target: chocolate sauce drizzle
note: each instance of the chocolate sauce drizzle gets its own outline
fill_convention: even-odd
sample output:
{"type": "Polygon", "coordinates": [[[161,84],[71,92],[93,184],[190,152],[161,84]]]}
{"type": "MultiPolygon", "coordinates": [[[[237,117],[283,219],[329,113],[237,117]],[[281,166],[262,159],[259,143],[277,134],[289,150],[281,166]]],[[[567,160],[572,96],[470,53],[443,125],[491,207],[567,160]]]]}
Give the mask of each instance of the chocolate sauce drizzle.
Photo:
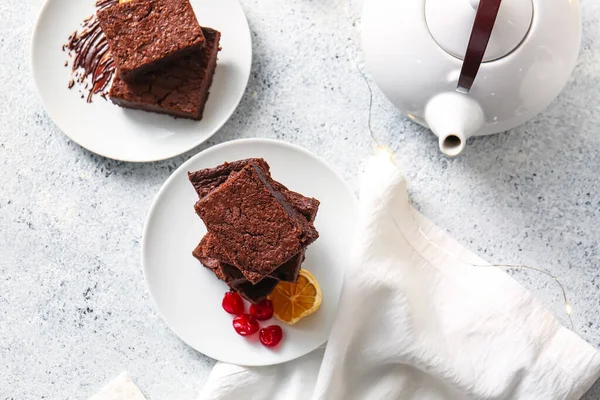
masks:
{"type": "MultiPolygon", "coordinates": [[[[80,84],[87,83],[83,89],[87,91],[87,103],[92,102],[92,98],[95,94],[99,94],[106,99],[106,90],[114,75],[116,66],[110,54],[108,44],[105,36],[101,29],[95,14],[83,21],[81,30],[73,32],[68,39],[68,43],[63,46],[63,51],[68,51],[69,55],[73,60],[72,67],[72,78],[68,85],[70,90],[76,83],[80,84]]],[[[96,3],[97,10],[101,10],[119,3],[119,0],[98,0],[96,3]]]]}

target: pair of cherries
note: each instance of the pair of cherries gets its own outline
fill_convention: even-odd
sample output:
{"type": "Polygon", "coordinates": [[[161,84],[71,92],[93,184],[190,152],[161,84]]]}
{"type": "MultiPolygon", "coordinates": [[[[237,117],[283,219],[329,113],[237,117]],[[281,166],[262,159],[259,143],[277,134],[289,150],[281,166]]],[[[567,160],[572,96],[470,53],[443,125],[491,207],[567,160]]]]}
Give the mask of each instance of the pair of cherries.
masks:
{"type": "MultiPolygon", "coordinates": [[[[242,336],[248,336],[258,332],[260,327],[258,321],[262,321],[270,319],[273,315],[273,305],[271,300],[266,299],[259,303],[253,304],[250,306],[248,314],[244,313],[244,301],[238,293],[232,292],[225,293],[222,303],[223,309],[230,314],[235,315],[233,322],[233,326],[236,332],[242,336]]],[[[278,345],[282,339],[283,335],[282,327],[276,325],[271,325],[264,328],[260,329],[259,335],[259,339],[262,344],[267,347],[273,347],[278,345]]]]}

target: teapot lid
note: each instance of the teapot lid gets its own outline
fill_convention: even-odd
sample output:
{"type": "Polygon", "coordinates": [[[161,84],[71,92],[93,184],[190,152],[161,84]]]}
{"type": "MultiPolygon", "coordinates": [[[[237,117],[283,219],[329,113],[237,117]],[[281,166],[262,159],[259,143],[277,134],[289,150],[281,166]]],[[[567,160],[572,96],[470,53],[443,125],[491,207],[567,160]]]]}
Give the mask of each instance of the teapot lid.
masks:
{"type": "MultiPolygon", "coordinates": [[[[460,60],[464,59],[475,18],[479,6],[480,0],[425,0],[425,18],[427,27],[432,37],[443,50],[460,60]]],[[[493,61],[501,58],[509,54],[518,47],[525,38],[530,29],[533,19],[533,5],[532,0],[502,0],[488,45],[483,58],[483,62],[493,61]]]]}

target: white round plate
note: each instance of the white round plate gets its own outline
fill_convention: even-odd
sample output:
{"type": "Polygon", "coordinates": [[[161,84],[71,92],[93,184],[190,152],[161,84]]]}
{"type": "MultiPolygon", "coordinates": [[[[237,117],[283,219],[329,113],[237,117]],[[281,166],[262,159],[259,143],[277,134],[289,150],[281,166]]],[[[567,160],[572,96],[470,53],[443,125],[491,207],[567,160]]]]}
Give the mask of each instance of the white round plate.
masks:
{"type": "Polygon", "coordinates": [[[352,242],[357,210],[357,200],[350,188],[326,163],[306,150],[283,142],[263,139],[246,139],[223,143],[197,154],[174,172],[165,183],[152,203],[144,228],[142,243],[142,266],[151,297],[164,321],[183,341],[198,351],[214,359],[239,365],[260,366],[282,363],[302,356],[317,348],[326,341],[334,319],[346,267],[350,264],[348,249],[352,242]],[[206,232],[203,222],[196,214],[193,207],[198,198],[187,176],[187,172],[216,166],[224,162],[254,157],[264,158],[270,165],[272,177],[294,191],[319,199],[321,203],[315,223],[321,237],[308,248],[302,267],[313,273],[322,288],[323,300],[319,311],[290,327],[275,320],[263,322],[261,326],[280,324],[284,330],[284,339],[278,348],[268,349],[261,345],[256,336],[249,338],[240,337],[232,327],[232,317],[221,308],[221,301],[228,288],[224,282],[218,280],[211,271],[201,265],[191,254],[206,232]]]}
{"type": "Polygon", "coordinates": [[[75,142],[93,152],[109,158],[133,162],[154,161],[172,157],[194,148],[208,139],[227,121],[237,106],[245,90],[250,72],[252,55],[250,32],[243,10],[236,0],[190,0],[200,24],[219,30],[222,34],[218,63],[202,121],[195,121],[141,111],[121,108],[96,95],[92,103],[86,103],[76,85],[69,91],[68,84],[71,78],[71,66],[63,66],[68,57],[62,48],[71,33],[80,29],[82,21],[95,13],[95,0],[47,0],[39,15],[33,36],[31,60],[35,84],[46,111],[59,128],[75,142]]]}

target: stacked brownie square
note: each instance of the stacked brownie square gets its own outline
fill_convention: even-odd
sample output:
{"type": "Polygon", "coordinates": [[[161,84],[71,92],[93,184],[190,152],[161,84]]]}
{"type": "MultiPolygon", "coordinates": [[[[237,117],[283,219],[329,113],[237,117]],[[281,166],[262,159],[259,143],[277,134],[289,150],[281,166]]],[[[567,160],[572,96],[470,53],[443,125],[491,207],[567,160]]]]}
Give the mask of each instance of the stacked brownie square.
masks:
{"type": "Polygon", "coordinates": [[[217,55],[219,50],[220,32],[208,27],[201,27],[188,0],[131,0],[122,2],[97,12],[97,18],[109,45],[111,54],[117,67],[117,72],[109,92],[110,99],[116,104],[123,107],[161,113],[184,118],[201,119],[217,63],[217,55]]]}
{"type": "Polygon", "coordinates": [[[269,165],[262,159],[245,159],[190,173],[189,178],[199,197],[194,210],[203,219],[208,231],[192,254],[206,267],[212,270],[217,277],[227,283],[229,287],[251,302],[259,302],[270,294],[279,281],[296,282],[305,256],[306,248],[319,237],[313,224],[319,207],[319,201],[289,190],[271,177],[269,165]]]}

